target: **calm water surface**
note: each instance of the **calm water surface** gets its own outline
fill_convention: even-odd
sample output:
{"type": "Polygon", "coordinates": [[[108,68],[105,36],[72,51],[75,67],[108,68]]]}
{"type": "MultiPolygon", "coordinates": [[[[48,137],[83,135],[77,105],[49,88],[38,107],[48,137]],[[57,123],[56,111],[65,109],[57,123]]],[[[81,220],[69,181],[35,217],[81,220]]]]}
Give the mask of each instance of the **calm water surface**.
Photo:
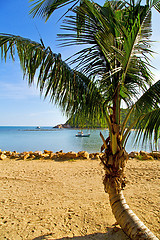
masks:
{"type": "MultiPolygon", "coordinates": [[[[0,148],[2,151],[7,150],[20,152],[27,151],[33,151],[40,150],[42,151],[46,149],[55,152],[61,150],[65,152],[72,151],[78,152],[79,151],[86,151],[90,153],[95,152],[100,152],[101,144],[102,146],[102,141],[99,135],[100,131],[101,131],[106,139],[108,135],[108,130],[100,130],[99,129],[93,130],[83,130],[84,133],[91,133],[90,137],[82,138],[75,137],[77,130],[73,129],[54,129],[50,127],[41,127],[41,131],[37,131],[35,127],[0,127],[0,148]]],[[[140,146],[134,146],[134,132],[132,132],[127,143],[126,148],[127,152],[135,151],[139,151],[143,148],[140,146]]],[[[149,143],[144,150],[149,151],[149,143]]]]}

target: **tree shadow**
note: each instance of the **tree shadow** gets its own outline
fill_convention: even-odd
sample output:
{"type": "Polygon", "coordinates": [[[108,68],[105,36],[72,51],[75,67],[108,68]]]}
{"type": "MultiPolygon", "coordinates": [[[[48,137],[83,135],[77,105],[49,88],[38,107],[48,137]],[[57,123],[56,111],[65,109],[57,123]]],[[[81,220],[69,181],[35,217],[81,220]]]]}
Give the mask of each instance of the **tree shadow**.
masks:
{"type": "Polygon", "coordinates": [[[107,227],[107,232],[105,233],[96,233],[83,236],[66,237],[60,238],[56,238],[54,237],[54,233],[52,233],[45,235],[39,236],[35,238],[31,239],[34,240],[67,240],[130,240],[130,238],[123,232],[121,228],[117,227],[112,227],[114,228],[107,227]]]}

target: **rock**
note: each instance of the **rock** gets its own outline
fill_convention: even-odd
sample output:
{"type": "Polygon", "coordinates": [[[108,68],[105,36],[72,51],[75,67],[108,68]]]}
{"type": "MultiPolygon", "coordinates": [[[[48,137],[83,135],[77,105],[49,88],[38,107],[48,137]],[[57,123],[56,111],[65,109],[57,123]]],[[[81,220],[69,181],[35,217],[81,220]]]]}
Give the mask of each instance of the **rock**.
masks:
{"type": "Polygon", "coordinates": [[[31,156],[29,155],[31,154],[28,153],[24,154],[23,159],[24,160],[25,160],[29,157],[31,156]]]}
{"type": "Polygon", "coordinates": [[[154,160],[154,158],[152,156],[148,155],[144,156],[142,156],[142,160],[154,160]]]}
{"type": "Polygon", "coordinates": [[[105,156],[105,153],[99,153],[99,157],[101,157],[105,156]]]}
{"type": "Polygon", "coordinates": [[[32,159],[36,158],[37,157],[33,154],[35,153],[31,151],[29,152],[30,156],[28,156],[32,159]]]}
{"type": "Polygon", "coordinates": [[[129,158],[137,158],[135,157],[139,156],[139,152],[134,151],[130,153],[129,154],[129,158]]]}
{"type": "Polygon", "coordinates": [[[54,128],[59,128],[59,129],[63,128],[63,125],[61,124],[59,124],[53,127],[54,128]]]}
{"type": "Polygon", "coordinates": [[[105,154],[103,153],[95,152],[97,153],[93,153],[89,154],[89,158],[94,159],[99,159],[100,156],[105,154]]]}
{"type": "Polygon", "coordinates": [[[54,153],[50,153],[52,154],[49,154],[49,158],[54,160],[55,159],[59,158],[58,157],[58,154],[54,153]]]}
{"type": "Polygon", "coordinates": [[[17,153],[11,152],[11,157],[14,158],[16,154],[17,153]]]}
{"type": "Polygon", "coordinates": [[[50,154],[54,152],[52,151],[44,150],[45,155],[46,154],[50,154]]]}
{"type": "Polygon", "coordinates": [[[140,151],[140,155],[143,156],[147,156],[149,153],[145,151],[140,151]]]}
{"type": "Polygon", "coordinates": [[[153,156],[153,158],[160,159],[160,152],[156,151],[155,151],[151,153],[151,156],[153,156]]]}
{"type": "Polygon", "coordinates": [[[68,124],[67,123],[63,124],[59,124],[53,127],[54,128],[60,128],[58,129],[66,128],[70,128],[72,127],[68,124]]]}
{"type": "Polygon", "coordinates": [[[62,152],[64,151],[62,150],[56,152],[58,158],[64,158],[62,157],[66,154],[62,152]]]}
{"type": "Polygon", "coordinates": [[[35,151],[33,154],[34,156],[39,158],[42,157],[42,151],[35,151]]]}
{"type": "Polygon", "coordinates": [[[144,151],[140,151],[140,158],[143,160],[149,160],[150,157],[148,152],[144,151]]]}
{"type": "Polygon", "coordinates": [[[92,154],[89,154],[89,158],[94,159],[94,153],[90,153],[92,154]]]}
{"type": "Polygon", "coordinates": [[[6,155],[2,153],[1,155],[0,153],[0,160],[3,160],[7,158],[7,156],[6,155]]]}
{"type": "Polygon", "coordinates": [[[30,157],[35,157],[34,152],[30,151],[29,150],[30,157]]]}
{"type": "Polygon", "coordinates": [[[102,158],[105,154],[106,153],[102,153],[96,152],[98,153],[94,153],[95,160],[96,159],[98,159],[99,160],[101,156],[102,158]]]}
{"type": "MultiPolygon", "coordinates": [[[[26,153],[25,152],[23,153],[18,154],[19,158],[23,160],[24,160],[24,157],[26,153]]],[[[12,156],[15,158],[16,156],[15,152],[12,156]]]]}
{"type": "Polygon", "coordinates": [[[140,156],[138,156],[139,159],[146,160],[153,160],[153,158],[150,153],[144,151],[140,151],[140,156]]]}
{"type": "Polygon", "coordinates": [[[74,159],[78,157],[78,153],[71,151],[72,152],[68,152],[63,156],[66,158],[70,159],[74,159]]]}
{"type": "Polygon", "coordinates": [[[57,156],[57,158],[59,158],[64,159],[65,157],[65,153],[62,152],[64,151],[58,151],[60,152],[56,152],[57,156]]]}
{"type": "Polygon", "coordinates": [[[12,152],[10,151],[6,151],[5,155],[9,157],[12,156],[12,152]]]}
{"type": "MultiPolygon", "coordinates": [[[[24,154],[25,153],[20,153],[19,156],[21,158],[23,158],[24,154]]],[[[12,153],[12,156],[15,156],[15,153],[12,153]]]]}
{"type": "Polygon", "coordinates": [[[42,151],[36,151],[35,150],[34,155],[41,155],[42,153],[42,151]]]}
{"type": "Polygon", "coordinates": [[[99,159],[100,155],[99,153],[95,153],[95,158],[98,159],[99,159]]]}
{"type": "Polygon", "coordinates": [[[43,153],[42,152],[41,157],[47,159],[49,158],[49,154],[45,153],[43,153]]]}
{"type": "Polygon", "coordinates": [[[18,158],[22,155],[19,153],[15,152],[11,152],[11,156],[10,157],[14,159],[14,158],[18,158]]]}
{"type": "Polygon", "coordinates": [[[78,153],[78,157],[86,159],[89,159],[89,153],[85,151],[81,151],[79,152],[78,153]]]}

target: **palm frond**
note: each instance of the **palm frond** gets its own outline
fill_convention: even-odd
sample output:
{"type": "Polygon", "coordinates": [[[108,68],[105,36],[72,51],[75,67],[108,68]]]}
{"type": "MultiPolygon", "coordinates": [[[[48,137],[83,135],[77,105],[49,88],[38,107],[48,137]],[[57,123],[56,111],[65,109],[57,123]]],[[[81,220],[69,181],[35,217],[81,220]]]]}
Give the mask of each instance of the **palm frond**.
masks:
{"type": "Polygon", "coordinates": [[[87,47],[73,55],[70,59],[71,59],[70,63],[76,65],[76,69],[90,76],[97,76],[100,85],[103,93],[106,87],[105,93],[106,95],[107,89],[112,87],[112,97],[117,87],[118,82],[121,82],[121,96],[128,104],[130,101],[130,107],[133,103],[132,99],[138,98],[140,90],[143,92],[147,90],[152,81],[152,76],[149,68],[150,66],[146,55],[151,53],[150,48],[150,42],[149,38],[151,34],[151,15],[145,7],[141,7],[139,2],[137,6],[126,11],[130,11],[124,17],[122,13],[125,4],[118,3],[118,6],[109,1],[106,2],[105,7],[102,7],[97,4],[92,4],[86,0],[82,5],[74,9],[75,16],[68,16],[64,21],[61,29],[69,31],[69,33],[63,34],[59,34],[59,37],[62,42],[61,46],[67,46],[87,44],[87,47]],[[84,20],[79,22],[77,27],[77,15],[84,20]],[[140,16],[136,17],[136,13],[140,8],[140,16]],[[139,55],[143,52],[143,58],[139,55]],[[132,17],[134,22],[130,23],[132,17]],[[146,12],[147,17],[144,16],[146,12]]]}
{"type": "Polygon", "coordinates": [[[136,142],[142,140],[142,146],[145,145],[146,145],[147,141],[150,141],[151,143],[152,149],[153,147],[153,146],[157,148],[158,140],[160,136],[160,108],[159,108],[147,113],[146,113],[142,119],[138,120],[136,127],[137,131],[136,132],[136,142]]]}
{"type": "Polygon", "coordinates": [[[69,10],[73,8],[79,1],[75,0],[37,0],[30,0],[30,2],[32,2],[30,13],[33,17],[38,16],[43,18],[47,21],[51,15],[52,15],[55,10],[65,6],[65,5],[72,4],[73,4],[69,9],[69,10]]]}
{"type": "Polygon", "coordinates": [[[154,7],[159,13],[160,11],[160,1],[158,0],[148,0],[147,2],[149,6],[150,10],[151,9],[154,7]]]}
{"type": "Polygon", "coordinates": [[[136,115],[137,116],[140,114],[142,114],[150,111],[159,107],[160,101],[160,80],[159,80],[148,89],[135,103],[135,107],[136,115]]]}
{"type": "Polygon", "coordinates": [[[154,6],[154,7],[160,14],[160,2],[158,1],[154,6]]]}
{"type": "MultiPolygon", "coordinates": [[[[116,20],[110,24],[108,23],[110,15],[113,15],[112,10],[109,7],[107,12],[109,13],[106,19],[100,11],[98,6],[86,0],[83,5],[74,10],[75,16],[69,16],[64,20],[64,24],[62,25],[62,29],[71,32],[67,34],[60,34],[58,35],[63,43],[59,46],[68,46],[80,44],[90,45],[90,47],[85,48],[72,56],[73,61],[72,59],[71,63],[77,64],[77,69],[84,72],[84,73],[89,75],[89,76],[106,74],[107,70],[114,72],[118,71],[112,67],[112,62],[114,62],[114,58],[115,50],[113,46],[114,44],[114,39],[115,29],[118,28],[118,22],[116,25],[116,20]],[[86,19],[82,22],[78,23],[77,27],[77,15],[80,16],[80,19],[86,19]]],[[[117,57],[121,53],[117,51],[117,57]]],[[[106,16],[108,14],[105,11],[106,16]]]]}
{"type": "Polygon", "coordinates": [[[135,135],[136,133],[136,141],[134,142],[138,142],[138,140],[143,139],[142,144],[145,144],[150,139],[154,140],[150,142],[152,147],[153,143],[157,144],[158,139],[159,135],[160,118],[159,116],[160,110],[159,105],[160,107],[160,80],[157,82],[148,89],[137,101],[133,106],[132,104],[132,122],[131,126],[127,129],[123,137],[124,142],[131,128],[135,128],[136,130],[135,135]]]}
{"type": "Polygon", "coordinates": [[[0,34],[0,42],[1,54],[3,58],[7,59],[7,56],[10,55],[14,58],[13,48],[17,51],[19,58],[24,74],[27,77],[29,85],[30,84],[34,83],[35,79],[36,71],[38,74],[37,85],[40,89],[41,94],[44,94],[45,99],[48,95],[51,101],[59,105],[68,116],[74,115],[77,111],[82,114],[79,116],[86,115],[91,120],[92,118],[96,119],[103,115],[101,112],[101,108],[104,100],[98,88],[93,79],[90,79],[80,72],[76,71],[72,69],[61,59],[61,55],[53,53],[50,48],[44,48],[41,44],[32,41],[28,39],[13,35],[5,34],[0,34]]]}

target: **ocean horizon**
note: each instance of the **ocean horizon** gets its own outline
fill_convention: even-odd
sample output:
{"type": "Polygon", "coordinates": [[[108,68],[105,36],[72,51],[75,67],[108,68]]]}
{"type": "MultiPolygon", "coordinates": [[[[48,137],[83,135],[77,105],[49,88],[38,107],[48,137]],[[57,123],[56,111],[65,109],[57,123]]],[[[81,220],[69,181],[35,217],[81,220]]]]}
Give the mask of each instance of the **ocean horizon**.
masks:
{"type": "MultiPolygon", "coordinates": [[[[83,129],[84,134],[90,133],[90,137],[78,138],[76,136],[78,129],[62,129],[54,128],[51,126],[41,126],[40,129],[37,129],[37,126],[0,126],[0,149],[3,151],[15,151],[19,152],[30,151],[38,151],[49,150],[55,152],[62,150],[65,152],[73,151],[75,152],[82,151],[86,151],[90,153],[96,152],[100,152],[101,146],[103,143],[100,136],[101,131],[105,138],[109,137],[108,136],[108,129],[83,129]]],[[[149,142],[145,147],[141,147],[141,142],[137,145],[134,144],[135,136],[135,132],[132,130],[130,136],[126,145],[126,151],[129,153],[133,151],[137,151],[144,150],[149,152],[151,151],[149,142]]]]}

